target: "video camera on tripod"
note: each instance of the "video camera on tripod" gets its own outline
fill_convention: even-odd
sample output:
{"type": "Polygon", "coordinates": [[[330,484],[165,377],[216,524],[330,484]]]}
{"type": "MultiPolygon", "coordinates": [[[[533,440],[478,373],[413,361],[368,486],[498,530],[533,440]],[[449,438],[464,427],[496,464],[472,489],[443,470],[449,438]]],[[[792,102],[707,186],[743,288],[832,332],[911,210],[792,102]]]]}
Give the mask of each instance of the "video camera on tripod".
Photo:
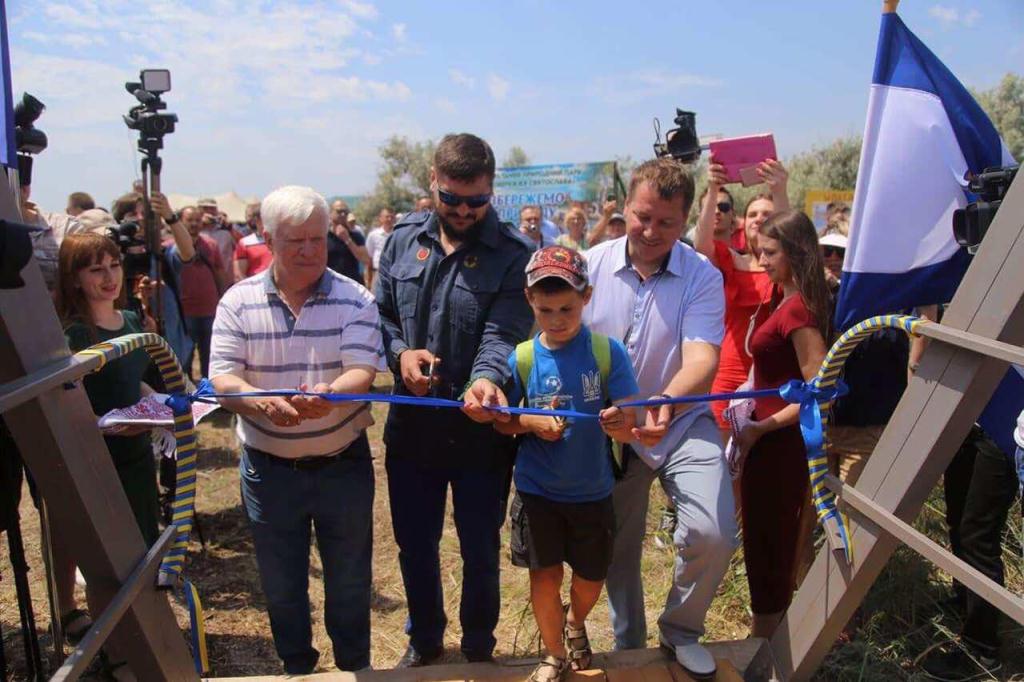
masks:
{"type": "Polygon", "coordinates": [[[126,271],[152,273],[155,277],[157,304],[155,308],[158,329],[162,334],[163,326],[161,296],[161,270],[159,261],[161,234],[150,201],[150,194],[160,191],[160,176],[163,164],[158,151],[163,148],[164,135],[173,133],[178,119],[177,115],[165,111],[167,106],[160,96],[171,90],[171,80],[170,71],[166,69],[146,69],[141,71],[139,81],[125,83],[126,90],[138,100],[139,104],[131,108],[123,118],[128,128],[139,132],[138,150],[144,154],[141,164],[143,199],[145,210],[143,224],[125,223],[111,231],[111,236],[120,246],[125,259],[126,271]]]}
{"type": "Polygon", "coordinates": [[[147,154],[156,156],[157,151],[163,147],[163,136],[174,132],[178,117],[172,113],[163,113],[167,106],[161,99],[161,95],[171,90],[171,79],[169,69],[148,69],[140,72],[140,82],[127,82],[125,86],[130,94],[134,95],[140,104],[131,108],[128,114],[123,117],[126,124],[130,129],[140,131],[139,150],[147,154]]]}
{"type": "Polygon", "coordinates": [[[689,164],[698,161],[703,148],[699,141],[696,130],[695,113],[677,108],[674,122],[677,127],[666,132],[664,142],[661,141],[661,125],[659,119],[654,118],[654,127],[656,140],[653,146],[655,154],[658,158],[669,156],[678,161],[689,164]]]}

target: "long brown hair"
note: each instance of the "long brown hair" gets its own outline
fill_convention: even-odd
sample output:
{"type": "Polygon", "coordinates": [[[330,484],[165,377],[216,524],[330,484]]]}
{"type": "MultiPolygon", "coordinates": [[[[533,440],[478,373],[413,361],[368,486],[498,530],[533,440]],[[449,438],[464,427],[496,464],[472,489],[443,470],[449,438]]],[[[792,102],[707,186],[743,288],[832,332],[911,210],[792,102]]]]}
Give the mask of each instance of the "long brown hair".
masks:
{"type": "Polygon", "coordinates": [[[829,295],[824,273],[824,264],[819,248],[817,234],[812,221],[803,213],[795,209],[773,214],[762,225],[759,231],[761,235],[778,241],[791,269],[796,287],[808,310],[815,316],[818,328],[824,339],[829,339],[830,315],[829,295]]]}
{"type": "MultiPolygon", "coordinates": [[[[95,340],[97,336],[89,305],[82,290],[77,284],[79,272],[101,261],[104,255],[109,255],[116,261],[120,263],[122,259],[118,246],[108,237],[93,233],[76,233],[67,236],[61,243],[58,258],[58,277],[55,301],[58,315],[65,328],[74,323],[81,323],[87,326],[90,331],[90,336],[95,340]]],[[[123,283],[119,297],[115,304],[115,308],[123,308],[126,302],[126,287],[123,283]]]]}

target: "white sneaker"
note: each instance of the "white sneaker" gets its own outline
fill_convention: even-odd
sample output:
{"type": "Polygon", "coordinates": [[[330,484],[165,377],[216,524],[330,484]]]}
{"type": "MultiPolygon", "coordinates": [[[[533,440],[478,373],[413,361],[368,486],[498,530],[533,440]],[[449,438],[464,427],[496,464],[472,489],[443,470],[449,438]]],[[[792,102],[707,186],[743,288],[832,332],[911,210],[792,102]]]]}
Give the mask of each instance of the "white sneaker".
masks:
{"type": "Polygon", "coordinates": [[[672,645],[661,638],[661,647],[674,654],[676,660],[686,673],[696,680],[710,680],[714,678],[716,673],[716,664],[714,658],[706,648],[697,642],[680,645],[672,645]]]}

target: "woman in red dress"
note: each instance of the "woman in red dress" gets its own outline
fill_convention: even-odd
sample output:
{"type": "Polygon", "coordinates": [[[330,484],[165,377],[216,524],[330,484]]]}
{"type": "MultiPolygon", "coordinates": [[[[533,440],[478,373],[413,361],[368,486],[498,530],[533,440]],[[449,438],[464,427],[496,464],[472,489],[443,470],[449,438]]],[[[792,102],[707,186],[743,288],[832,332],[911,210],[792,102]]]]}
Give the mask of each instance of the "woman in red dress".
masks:
{"type": "MultiPolygon", "coordinates": [[[[772,290],[771,280],[759,264],[758,231],[768,217],[776,211],[788,210],[789,204],[786,189],[788,175],[781,163],[775,160],[766,160],[759,165],[758,172],[769,188],[771,194],[759,194],[749,201],[744,212],[744,227],[748,249],[744,253],[730,246],[729,233],[722,225],[729,224],[733,208],[732,195],[723,187],[727,181],[725,167],[715,162],[713,155],[709,163],[707,192],[702,205],[694,236],[694,248],[709,259],[722,273],[725,292],[725,332],[720,353],[719,366],[712,388],[712,393],[727,393],[735,390],[748,379],[752,361],[749,351],[750,335],[755,326],[767,317],[767,306],[772,290]]],[[[714,401],[711,406],[725,440],[730,434],[728,425],[721,415],[728,401],[714,401]]]]}
{"type": "MultiPolygon", "coordinates": [[[[811,509],[807,504],[809,483],[805,448],[799,427],[799,405],[787,403],[778,395],[756,399],[753,419],[738,436],[742,472],[740,480],[744,554],[753,613],[752,637],[771,637],[791,599],[794,587],[802,515],[811,509]]],[[[761,226],[758,236],[761,266],[777,289],[771,301],[771,314],[754,332],[751,342],[755,389],[775,388],[791,380],[811,381],[825,357],[829,306],[828,292],[816,232],[810,220],[801,212],[789,211],[773,215],[761,226]]]]}

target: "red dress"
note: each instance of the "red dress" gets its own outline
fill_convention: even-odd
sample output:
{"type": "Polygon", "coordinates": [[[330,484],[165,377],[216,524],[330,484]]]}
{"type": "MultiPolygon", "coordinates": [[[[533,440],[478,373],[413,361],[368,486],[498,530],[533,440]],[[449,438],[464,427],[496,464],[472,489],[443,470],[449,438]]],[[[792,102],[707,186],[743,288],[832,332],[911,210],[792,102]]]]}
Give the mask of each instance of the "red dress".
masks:
{"type": "MultiPolygon", "coordinates": [[[[794,588],[800,516],[806,506],[809,483],[805,446],[797,423],[761,436],[748,455],[741,476],[741,506],[744,552],[752,609],[757,614],[774,613],[788,608],[794,588]]],[[[754,389],[775,388],[790,380],[803,378],[791,336],[797,329],[816,326],[816,321],[798,293],[782,302],[753,335],[751,347],[754,357],[754,389]]],[[[776,395],[756,400],[754,418],[760,421],[789,405],[776,395]]]]}
{"type": "MultiPolygon", "coordinates": [[[[723,275],[725,295],[725,333],[721,348],[719,366],[712,388],[713,393],[732,392],[747,380],[753,359],[745,351],[745,343],[751,318],[762,301],[766,302],[759,315],[759,322],[768,317],[768,302],[773,285],[765,272],[753,272],[736,269],[729,246],[716,240],[714,262],[723,275]]],[[[729,428],[722,418],[722,412],[727,405],[727,401],[714,401],[711,406],[721,429],[729,428]]]]}

